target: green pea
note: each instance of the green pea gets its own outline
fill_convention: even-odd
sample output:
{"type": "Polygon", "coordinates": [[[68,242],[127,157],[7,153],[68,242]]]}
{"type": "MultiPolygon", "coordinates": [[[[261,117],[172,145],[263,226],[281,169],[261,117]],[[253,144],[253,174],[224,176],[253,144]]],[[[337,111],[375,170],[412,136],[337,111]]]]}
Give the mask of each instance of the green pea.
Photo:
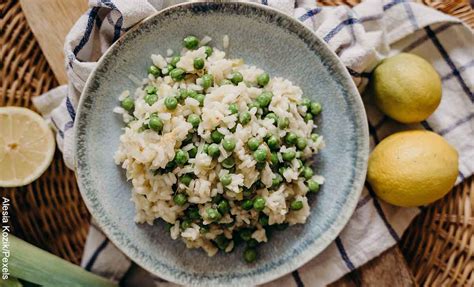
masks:
{"type": "Polygon", "coordinates": [[[286,151],[282,153],[282,157],[284,161],[289,161],[293,160],[296,156],[296,152],[291,150],[287,151],[286,151]]]}
{"type": "Polygon", "coordinates": [[[243,77],[241,73],[239,72],[233,72],[231,75],[230,81],[235,85],[236,85],[241,82],[243,81],[243,77]]]}
{"type": "Polygon", "coordinates": [[[310,106],[310,110],[311,114],[313,114],[315,116],[319,114],[321,112],[322,108],[321,104],[316,102],[312,102],[310,106]]]}
{"type": "Polygon", "coordinates": [[[196,49],[198,47],[199,43],[199,41],[197,37],[193,36],[188,36],[183,39],[184,45],[187,49],[192,50],[196,49]]]}
{"type": "Polygon", "coordinates": [[[180,150],[177,151],[175,156],[175,160],[178,165],[182,165],[186,164],[189,158],[189,156],[187,152],[180,149],[180,150]]]}
{"type": "Polygon", "coordinates": [[[278,173],[276,173],[274,178],[272,180],[272,187],[278,187],[281,183],[283,181],[283,177],[278,173]]]}
{"type": "Polygon", "coordinates": [[[163,128],[163,122],[159,117],[155,115],[151,115],[149,119],[148,127],[153,130],[157,132],[161,132],[163,128]]]}
{"type": "Polygon", "coordinates": [[[231,169],[235,164],[235,159],[234,161],[233,157],[229,157],[225,159],[224,159],[221,164],[224,168],[229,169],[231,169]]]}
{"type": "Polygon", "coordinates": [[[303,150],[305,149],[307,145],[307,141],[306,139],[302,137],[298,137],[296,144],[296,146],[299,150],[303,150]]]}
{"type": "Polygon", "coordinates": [[[164,69],[161,71],[163,75],[167,75],[176,67],[172,66],[174,65],[168,64],[165,69],[164,69]],[[165,70],[166,68],[166,72],[165,70]]]}
{"type": "Polygon", "coordinates": [[[189,174],[186,174],[182,175],[179,179],[179,181],[183,184],[187,186],[189,185],[192,179],[192,176],[189,174]]]}
{"type": "MultiPolygon", "coordinates": [[[[253,192],[252,189],[250,189],[244,188],[243,192],[242,192],[244,197],[251,197],[253,192]]],[[[252,205],[253,207],[253,204],[252,205]]]]}
{"type": "Polygon", "coordinates": [[[206,211],[207,216],[209,220],[214,221],[216,221],[220,219],[221,218],[221,214],[219,213],[217,209],[211,208],[207,208],[206,211]]]}
{"type": "Polygon", "coordinates": [[[198,93],[194,90],[188,90],[187,92],[187,96],[191,98],[196,99],[198,95],[198,93]]]}
{"type": "Polygon", "coordinates": [[[319,189],[319,184],[315,182],[316,181],[310,179],[310,180],[307,181],[307,185],[309,189],[310,192],[317,192],[319,189]]]}
{"type": "Polygon", "coordinates": [[[285,141],[289,144],[291,145],[296,143],[297,139],[296,133],[295,135],[293,132],[289,132],[285,137],[285,141]]]}
{"type": "Polygon", "coordinates": [[[170,231],[173,226],[173,225],[167,222],[165,224],[165,228],[169,233],[170,231]]]}
{"type": "Polygon", "coordinates": [[[273,119],[275,124],[276,123],[278,122],[278,117],[275,113],[271,112],[269,113],[264,117],[266,118],[273,119]]]}
{"type": "Polygon", "coordinates": [[[293,201],[292,201],[290,205],[290,209],[295,211],[299,210],[303,208],[303,202],[299,200],[295,200],[293,201]]]}
{"type": "Polygon", "coordinates": [[[188,96],[188,90],[184,89],[180,89],[179,92],[178,97],[177,97],[180,102],[184,102],[188,96]]]}
{"type": "Polygon", "coordinates": [[[268,73],[265,72],[261,74],[257,77],[257,83],[258,85],[264,87],[262,86],[266,86],[269,82],[270,78],[268,73]]]}
{"type": "Polygon", "coordinates": [[[283,231],[284,230],[288,227],[288,223],[281,223],[283,224],[279,224],[275,225],[275,229],[279,231],[283,231]]]}
{"type": "Polygon", "coordinates": [[[250,240],[253,232],[252,231],[252,230],[246,228],[239,230],[239,236],[242,240],[246,241],[250,240]]]}
{"type": "Polygon", "coordinates": [[[257,251],[253,248],[246,248],[243,254],[244,260],[248,263],[253,263],[257,258],[257,251]]]}
{"type": "Polygon", "coordinates": [[[175,56],[171,58],[170,63],[172,66],[176,67],[177,64],[180,60],[180,56],[175,56]]]}
{"type": "Polygon", "coordinates": [[[158,96],[155,94],[147,94],[146,96],[145,94],[144,101],[150,106],[151,106],[158,100],[158,96]]]}
{"type": "Polygon", "coordinates": [[[195,158],[197,154],[197,147],[193,146],[188,152],[190,158],[195,158]]]}
{"type": "Polygon", "coordinates": [[[200,227],[199,232],[202,234],[204,234],[208,232],[209,232],[210,228],[209,225],[203,225],[201,226],[200,227]]]}
{"type": "Polygon", "coordinates": [[[197,100],[198,100],[200,107],[203,107],[205,98],[206,97],[202,94],[197,94],[196,99],[197,100]]]}
{"type": "Polygon", "coordinates": [[[279,141],[277,137],[273,135],[271,136],[267,139],[267,143],[268,147],[272,150],[276,150],[277,149],[279,145],[279,141]]]}
{"type": "Polygon", "coordinates": [[[208,152],[209,144],[204,144],[203,147],[202,152],[206,153],[207,155],[208,152]]]}
{"type": "Polygon", "coordinates": [[[129,112],[132,112],[134,109],[134,101],[131,97],[127,97],[121,101],[121,104],[122,108],[129,112]]]}
{"type": "Polygon", "coordinates": [[[176,109],[178,102],[176,98],[174,97],[166,97],[164,103],[167,109],[172,110],[176,109]]]}
{"type": "Polygon", "coordinates": [[[210,156],[214,158],[218,157],[220,154],[219,146],[218,145],[213,143],[214,144],[209,145],[208,150],[208,152],[209,156],[210,156]]]}
{"type": "Polygon", "coordinates": [[[259,223],[263,226],[267,226],[269,222],[269,218],[266,214],[262,213],[261,213],[259,217],[259,223]]]}
{"type": "Polygon", "coordinates": [[[225,79],[220,82],[220,86],[229,85],[233,85],[233,84],[230,80],[226,79],[225,79]]]}
{"type": "Polygon", "coordinates": [[[194,137],[194,134],[193,133],[189,133],[185,136],[187,137],[182,141],[182,145],[186,145],[192,142],[194,137]]]}
{"type": "Polygon", "coordinates": [[[222,234],[220,235],[218,235],[214,240],[214,241],[219,249],[221,250],[225,250],[229,243],[229,239],[227,238],[222,234]]]}
{"type": "Polygon", "coordinates": [[[201,219],[201,217],[199,213],[199,209],[196,207],[190,207],[186,210],[187,212],[187,214],[190,219],[195,220],[201,219]]]}
{"type": "Polygon", "coordinates": [[[306,113],[305,117],[304,115],[304,119],[307,123],[309,120],[313,120],[313,116],[312,114],[308,112],[309,113],[306,113]]]}
{"type": "Polygon", "coordinates": [[[221,200],[217,206],[218,211],[222,214],[226,214],[230,209],[230,206],[227,200],[223,199],[224,200],[221,200]]]}
{"type": "Polygon", "coordinates": [[[266,164],[266,162],[257,162],[255,166],[257,170],[261,171],[262,170],[265,168],[266,164]]]}
{"type": "Polygon", "coordinates": [[[223,196],[220,194],[215,194],[217,195],[212,198],[212,203],[217,204],[222,200],[223,200],[223,196]]]}
{"type": "Polygon", "coordinates": [[[217,130],[214,130],[211,134],[211,138],[214,143],[220,143],[224,137],[224,135],[217,130]]]}
{"type": "Polygon", "coordinates": [[[256,100],[261,108],[267,107],[270,103],[272,99],[273,95],[271,92],[266,91],[264,92],[258,96],[257,96],[256,100]]]}
{"type": "Polygon", "coordinates": [[[249,112],[244,112],[239,115],[239,122],[243,125],[245,125],[249,123],[251,119],[251,116],[249,112]]]}
{"type": "Polygon", "coordinates": [[[258,196],[254,199],[253,208],[258,211],[262,211],[265,208],[266,202],[264,198],[260,196],[258,196]]]}
{"type": "Polygon", "coordinates": [[[245,210],[249,210],[253,208],[253,200],[249,199],[244,199],[246,200],[243,200],[241,207],[245,210]]]}
{"type": "Polygon", "coordinates": [[[315,133],[314,133],[310,135],[311,140],[314,142],[316,142],[319,137],[319,135],[315,133]]]}
{"type": "Polygon", "coordinates": [[[185,194],[181,193],[177,193],[173,198],[174,203],[180,206],[182,206],[187,203],[187,198],[185,194]]]}
{"type": "Polygon", "coordinates": [[[278,153],[272,152],[270,156],[270,158],[271,164],[275,166],[278,165],[279,161],[277,154],[278,153]]]}
{"type": "Polygon", "coordinates": [[[173,170],[176,166],[177,165],[174,159],[170,161],[166,164],[165,169],[169,171],[173,170]]]}
{"type": "Polygon", "coordinates": [[[249,248],[253,248],[257,247],[258,243],[258,241],[252,238],[250,239],[247,241],[246,241],[248,249],[249,248]]]}
{"type": "Polygon", "coordinates": [[[198,57],[194,59],[193,64],[194,68],[198,70],[199,70],[203,68],[204,68],[204,66],[205,62],[203,58],[199,57],[198,57]]]}
{"type": "Polygon", "coordinates": [[[230,174],[226,174],[220,177],[220,182],[221,182],[223,186],[227,186],[231,184],[232,180],[232,178],[230,174]]]}
{"type": "Polygon", "coordinates": [[[307,166],[303,168],[302,174],[304,178],[308,180],[312,177],[314,173],[311,167],[307,166]]]}
{"type": "Polygon", "coordinates": [[[148,94],[156,94],[157,92],[157,88],[155,86],[149,85],[145,88],[145,92],[148,94]]]}
{"type": "Polygon", "coordinates": [[[213,85],[213,76],[210,74],[206,74],[201,77],[201,85],[205,90],[213,85]]]}
{"type": "Polygon", "coordinates": [[[205,48],[205,53],[207,57],[211,56],[213,52],[213,48],[209,46],[204,46],[205,48]]]}
{"type": "Polygon", "coordinates": [[[252,108],[256,108],[258,110],[260,108],[260,104],[256,101],[248,105],[248,109],[251,110],[252,108]]]}
{"type": "Polygon", "coordinates": [[[192,221],[190,219],[186,219],[182,221],[180,226],[182,230],[184,230],[190,227],[191,227],[192,221]]]}
{"type": "Polygon", "coordinates": [[[310,110],[311,103],[310,99],[306,98],[303,98],[301,102],[301,105],[303,105],[307,107],[308,109],[307,111],[309,112],[309,108],[310,110]]]}
{"type": "MultiPolygon", "coordinates": [[[[235,139],[229,138],[225,139],[224,139],[222,144],[224,149],[229,152],[233,151],[235,149],[236,143],[235,139]]],[[[212,137],[212,134],[211,135],[212,137]]]]}
{"type": "Polygon", "coordinates": [[[201,120],[199,116],[199,115],[194,114],[190,114],[187,119],[187,123],[188,121],[192,126],[193,128],[197,128],[199,125],[201,120]]]}
{"type": "Polygon", "coordinates": [[[264,162],[266,159],[267,153],[265,149],[261,148],[258,148],[253,154],[254,157],[257,162],[264,162]]]}
{"type": "Polygon", "coordinates": [[[237,114],[238,112],[238,108],[236,104],[234,103],[233,103],[229,105],[229,110],[231,113],[232,114],[237,114]]]}
{"type": "Polygon", "coordinates": [[[289,119],[286,117],[282,118],[279,118],[277,123],[278,127],[278,128],[282,129],[286,129],[289,125],[289,119]]]}
{"type": "Polygon", "coordinates": [[[174,68],[176,69],[171,70],[169,74],[170,74],[171,78],[175,81],[180,81],[184,79],[186,73],[183,69],[179,68],[174,68]]]}
{"type": "Polygon", "coordinates": [[[160,76],[161,74],[161,72],[159,68],[154,65],[151,65],[148,69],[148,74],[152,74],[155,78],[160,76]]]}

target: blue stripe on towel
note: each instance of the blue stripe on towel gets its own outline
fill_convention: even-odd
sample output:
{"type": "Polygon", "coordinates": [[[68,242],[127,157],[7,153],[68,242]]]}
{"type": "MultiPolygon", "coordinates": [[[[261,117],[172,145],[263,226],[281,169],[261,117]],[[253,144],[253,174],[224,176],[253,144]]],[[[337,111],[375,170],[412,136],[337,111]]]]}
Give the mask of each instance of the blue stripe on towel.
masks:
{"type": "Polygon", "coordinates": [[[341,240],[339,236],[335,239],[335,241],[336,245],[341,256],[346,265],[349,269],[351,271],[355,270],[355,266],[354,265],[348,256],[341,240]]]}
{"type": "Polygon", "coordinates": [[[359,20],[355,18],[348,18],[339,24],[325,36],[324,36],[323,40],[326,42],[328,42],[339,32],[346,26],[349,26],[354,24],[359,23],[359,20]]]}
{"type": "Polygon", "coordinates": [[[410,21],[414,29],[415,30],[416,30],[420,27],[419,26],[415,17],[412,9],[409,3],[405,2],[403,5],[406,11],[408,18],[410,21]]]}
{"type": "Polygon", "coordinates": [[[322,9],[319,7],[312,9],[308,11],[297,19],[301,20],[299,21],[304,21],[318,14],[322,9]]]}
{"type": "Polygon", "coordinates": [[[427,121],[422,121],[421,124],[426,130],[433,131],[432,127],[429,125],[427,121]]]}
{"type": "Polygon", "coordinates": [[[61,138],[64,138],[64,133],[59,127],[55,121],[53,117],[51,117],[51,121],[57,130],[59,135],[60,135],[61,138]]]}
{"type": "Polygon", "coordinates": [[[471,113],[466,117],[457,121],[452,125],[446,128],[441,130],[438,132],[440,135],[444,135],[450,132],[461,125],[468,122],[473,119],[474,119],[474,113],[471,113]]]}
{"type": "Polygon", "coordinates": [[[268,1],[267,0],[263,0],[260,2],[264,5],[268,5],[268,1]]]}
{"type": "Polygon", "coordinates": [[[393,1],[388,3],[383,6],[383,10],[385,11],[390,9],[394,6],[398,4],[406,2],[406,0],[395,0],[393,1]]]}
{"type": "Polygon", "coordinates": [[[106,247],[109,241],[106,237],[104,240],[98,247],[92,255],[85,267],[85,270],[90,271],[93,266],[99,255],[106,247]]]}
{"type": "Polygon", "coordinates": [[[463,90],[468,96],[470,98],[471,102],[474,102],[474,95],[473,93],[467,85],[456,66],[441,43],[440,42],[433,30],[429,27],[425,27],[424,29],[434,45],[438,50],[441,55],[444,59],[447,64],[451,69],[454,76],[455,76],[463,90]]]}
{"type": "Polygon", "coordinates": [[[292,272],[292,275],[294,279],[297,286],[298,287],[303,287],[305,286],[299,274],[298,270],[296,270],[292,272]]]}
{"type": "MultiPolygon", "coordinates": [[[[419,38],[412,43],[406,47],[401,50],[404,52],[411,51],[429,39],[428,35],[426,35],[424,36],[419,38]]],[[[442,32],[454,25],[458,25],[461,23],[452,22],[450,23],[448,23],[444,24],[433,30],[434,33],[437,34],[442,32]]]]}
{"type": "MultiPolygon", "coordinates": [[[[464,65],[458,68],[459,73],[461,73],[472,67],[474,67],[474,60],[471,60],[471,61],[464,65]]],[[[441,80],[444,81],[448,80],[455,76],[456,75],[452,72],[442,77],[441,80]]]]}
{"type": "Polygon", "coordinates": [[[394,238],[394,240],[398,242],[400,239],[398,235],[391,225],[388,221],[380,204],[378,200],[376,195],[369,184],[367,183],[366,182],[366,186],[369,191],[369,193],[372,197],[374,206],[377,212],[383,221],[392,237],[394,238]]]}
{"type": "Polygon", "coordinates": [[[66,99],[66,104],[67,110],[72,120],[74,121],[75,119],[76,114],[73,106],[70,100],[69,96],[67,96],[66,99]]]}
{"type": "Polygon", "coordinates": [[[85,46],[89,39],[93,30],[93,26],[95,21],[96,21],[99,9],[99,7],[95,7],[91,9],[90,9],[86,27],[84,34],[78,45],[73,49],[73,52],[76,57],[79,52],[85,46]]]}

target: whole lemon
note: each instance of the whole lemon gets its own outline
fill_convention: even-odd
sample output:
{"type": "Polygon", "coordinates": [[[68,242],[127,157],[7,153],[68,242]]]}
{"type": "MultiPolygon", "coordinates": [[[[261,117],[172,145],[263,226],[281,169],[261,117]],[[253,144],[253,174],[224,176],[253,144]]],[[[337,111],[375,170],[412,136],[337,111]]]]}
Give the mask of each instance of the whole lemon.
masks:
{"type": "Polygon", "coordinates": [[[386,138],[376,146],[369,158],[368,169],[368,180],[377,195],[384,200],[394,205],[406,207],[425,205],[443,197],[454,186],[458,173],[458,155],[456,150],[440,136],[432,132],[416,130],[396,133],[386,138]]]}
{"type": "Polygon", "coordinates": [[[413,123],[422,121],[429,117],[436,109],[440,103],[442,90],[440,77],[429,62],[418,56],[406,53],[402,53],[395,56],[383,60],[375,69],[372,75],[371,83],[375,98],[375,102],[379,109],[391,118],[403,123],[413,123]]]}

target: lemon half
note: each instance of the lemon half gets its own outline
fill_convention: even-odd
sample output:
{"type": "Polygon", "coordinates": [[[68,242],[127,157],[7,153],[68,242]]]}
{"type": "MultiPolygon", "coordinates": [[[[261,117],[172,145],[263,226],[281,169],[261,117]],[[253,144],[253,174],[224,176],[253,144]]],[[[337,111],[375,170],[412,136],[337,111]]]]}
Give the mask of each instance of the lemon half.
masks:
{"type": "Polygon", "coordinates": [[[13,187],[22,186],[30,183],[43,174],[50,164],[53,158],[55,150],[55,142],[53,133],[46,122],[36,113],[26,108],[14,107],[2,107],[0,110],[0,187],[13,187]]]}

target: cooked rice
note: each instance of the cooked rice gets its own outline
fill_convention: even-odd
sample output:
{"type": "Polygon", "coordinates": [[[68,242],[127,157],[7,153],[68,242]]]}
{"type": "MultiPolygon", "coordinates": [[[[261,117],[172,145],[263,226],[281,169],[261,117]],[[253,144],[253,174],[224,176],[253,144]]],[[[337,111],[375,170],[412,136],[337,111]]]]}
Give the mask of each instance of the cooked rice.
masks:
{"type": "MultiPolygon", "coordinates": [[[[267,242],[266,227],[259,222],[259,217],[268,216],[268,225],[303,224],[310,213],[307,196],[308,190],[305,178],[301,176],[301,163],[307,163],[324,146],[323,137],[311,138],[311,134],[316,127],[312,119],[305,121],[303,115],[307,113],[307,107],[299,104],[302,100],[303,91],[288,80],[280,77],[273,77],[263,89],[257,83],[257,79],[264,71],[256,67],[247,65],[240,59],[227,59],[224,52],[215,48],[208,58],[204,46],[194,50],[184,50],[176,67],[185,70],[187,75],[183,81],[174,81],[169,75],[158,77],[150,75],[142,81],[134,92],[125,91],[119,97],[120,101],[132,96],[134,100],[134,111],[130,113],[120,106],[113,111],[122,114],[126,126],[120,138],[120,145],[115,155],[115,162],[126,170],[127,179],[132,183],[131,199],[135,205],[136,211],[135,222],[153,224],[158,217],[170,224],[170,234],[173,239],[181,238],[188,248],[202,248],[212,257],[218,250],[215,242],[219,236],[227,238],[228,242],[223,250],[229,253],[234,247],[233,235],[237,230],[252,229],[251,237],[258,242],[267,242]],[[282,172],[283,182],[278,186],[272,188],[272,180],[279,171],[272,168],[269,162],[259,170],[256,160],[246,144],[252,136],[265,144],[265,139],[270,133],[282,139],[290,131],[300,137],[308,139],[306,147],[300,151],[301,160],[293,159],[282,172]],[[261,109],[248,108],[264,90],[273,93],[267,112],[274,112],[278,118],[289,118],[289,128],[279,129],[272,119],[261,117],[261,109]],[[235,149],[230,153],[220,145],[220,155],[214,159],[204,151],[204,143],[211,143],[211,132],[217,130],[226,138],[235,139],[235,149]],[[175,110],[166,109],[165,97],[177,97],[182,89],[205,92],[205,99],[202,107],[197,99],[189,97],[181,101],[175,110]],[[210,220],[206,209],[217,207],[214,201],[218,197],[226,198],[231,209],[217,221],[210,220]],[[244,210],[241,205],[247,190],[252,192],[252,196],[261,196],[265,201],[265,208],[260,212],[254,209],[244,210]],[[184,165],[170,168],[168,164],[174,160],[177,149],[190,152],[196,145],[198,153],[184,165]],[[236,104],[240,112],[247,111],[251,114],[251,121],[245,125],[240,124],[238,116],[228,111],[231,103],[236,104]],[[161,134],[147,127],[151,114],[157,114],[164,124],[161,134]],[[146,85],[156,87],[158,100],[150,106],[144,101],[146,85]],[[230,78],[232,72],[240,72],[244,80],[236,85],[219,83],[230,78]],[[205,71],[213,76],[214,85],[204,91],[201,77],[205,71]],[[198,128],[194,129],[187,119],[190,114],[197,114],[202,118],[198,128]],[[190,223],[187,209],[191,206],[197,209],[201,218],[190,223]],[[177,192],[186,194],[187,203],[181,206],[174,202],[173,197],[177,192]],[[221,163],[231,155],[235,160],[234,170],[224,169],[221,163]],[[205,70],[196,70],[192,62],[198,57],[205,59],[205,70]],[[183,174],[192,174],[192,179],[188,186],[178,181],[183,174]],[[231,183],[224,188],[219,178],[227,174],[231,176],[231,183]],[[289,205],[296,200],[302,202],[303,208],[293,211],[289,205]],[[187,136],[194,133],[191,143],[187,136]],[[185,219],[189,224],[182,226],[185,219]]],[[[151,55],[151,62],[165,74],[169,73],[168,69],[173,51],[168,49],[167,58],[160,55],[151,55]]],[[[277,159],[283,164],[282,152],[297,151],[296,147],[281,145],[277,159]]],[[[324,178],[315,174],[312,178],[317,184],[323,184],[324,178]]],[[[207,44],[211,39],[206,36],[201,40],[201,44],[207,44]]],[[[224,48],[229,45],[227,34],[223,39],[224,48]]]]}

